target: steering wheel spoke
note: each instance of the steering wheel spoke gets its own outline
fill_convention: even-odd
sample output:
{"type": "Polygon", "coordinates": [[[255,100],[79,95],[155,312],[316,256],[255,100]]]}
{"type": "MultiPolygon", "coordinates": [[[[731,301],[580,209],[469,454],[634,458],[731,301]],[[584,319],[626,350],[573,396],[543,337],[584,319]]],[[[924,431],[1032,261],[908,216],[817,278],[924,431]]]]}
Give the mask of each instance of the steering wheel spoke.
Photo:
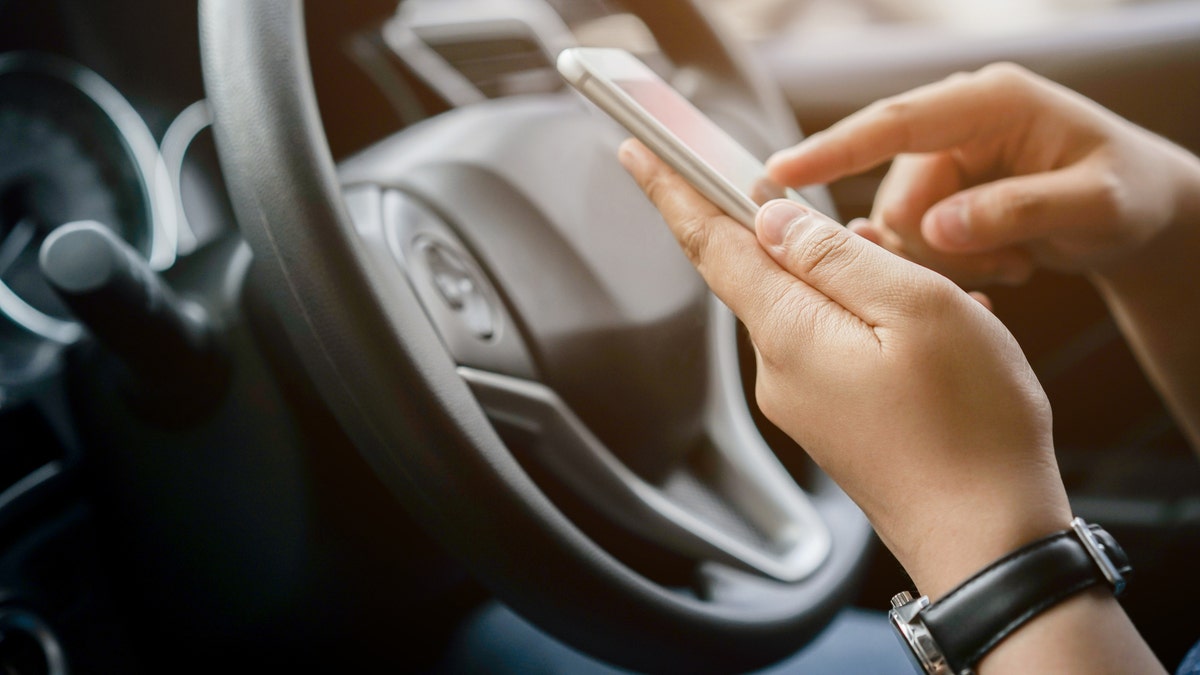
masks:
{"type": "Polygon", "coordinates": [[[736,320],[723,304],[711,297],[708,341],[710,385],[703,436],[687,453],[673,453],[677,458],[658,480],[648,480],[622,462],[550,387],[540,383],[463,366],[459,371],[494,424],[519,428],[535,440],[527,444],[530,457],[554,474],[598,511],[627,529],[697,561],[721,563],[783,582],[797,582],[812,573],[827,557],[832,542],[829,531],[812,502],[777,459],[756,428],[743,398],[736,354],[736,320]]]}
{"type": "Polygon", "coordinates": [[[724,439],[727,420],[717,420],[723,433],[704,440],[659,481],[652,482],[638,475],[617,458],[552,389],[540,383],[460,366],[459,371],[494,424],[519,428],[534,439],[526,448],[531,456],[600,512],[631,531],[695,560],[722,563],[781,581],[794,582],[806,577],[826,558],[830,543],[828,532],[810,502],[770,452],[756,431],[743,438],[738,431],[724,439]]]}

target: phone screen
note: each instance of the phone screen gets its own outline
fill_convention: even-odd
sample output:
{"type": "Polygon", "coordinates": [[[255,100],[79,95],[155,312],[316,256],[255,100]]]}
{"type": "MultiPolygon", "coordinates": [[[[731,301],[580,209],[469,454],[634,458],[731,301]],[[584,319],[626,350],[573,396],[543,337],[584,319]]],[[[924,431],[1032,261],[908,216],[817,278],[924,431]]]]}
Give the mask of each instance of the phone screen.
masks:
{"type": "Polygon", "coordinates": [[[772,199],[785,197],[804,202],[798,193],[782,187],[766,178],[763,164],[719,127],[663,81],[655,79],[634,79],[616,78],[611,81],[647,111],[654,118],[673,133],[731,184],[758,204],[762,204],[772,199]]]}

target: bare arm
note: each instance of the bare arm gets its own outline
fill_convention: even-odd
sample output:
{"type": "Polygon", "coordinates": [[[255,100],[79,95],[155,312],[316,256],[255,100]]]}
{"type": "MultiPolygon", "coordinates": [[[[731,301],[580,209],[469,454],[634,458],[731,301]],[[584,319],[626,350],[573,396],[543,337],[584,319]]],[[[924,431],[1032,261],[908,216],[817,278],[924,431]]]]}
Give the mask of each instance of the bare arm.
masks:
{"type": "Polygon", "coordinates": [[[1090,275],[1093,282],[1100,291],[1134,350],[1143,368],[1181,425],[1195,450],[1200,453],[1200,162],[1193,161],[1195,178],[1192,186],[1193,208],[1171,229],[1126,263],[1090,275]]]}

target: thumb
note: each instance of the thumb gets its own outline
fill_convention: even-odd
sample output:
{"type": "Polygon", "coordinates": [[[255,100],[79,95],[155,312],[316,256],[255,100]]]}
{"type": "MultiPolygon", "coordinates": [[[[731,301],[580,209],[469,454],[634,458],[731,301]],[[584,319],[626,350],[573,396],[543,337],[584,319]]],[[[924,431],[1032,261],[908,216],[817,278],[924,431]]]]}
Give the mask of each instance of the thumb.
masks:
{"type": "Polygon", "coordinates": [[[759,211],[756,222],[759,243],[780,266],[794,277],[872,325],[883,323],[894,314],[897,303],[903,302],[921,283],[922,275],[937,276],[851,232],[822,214],[791,200],[781,199],[770,202],[759,211]]]}
{"type": "Polygon", "coordinates": [[[932,207],[922,219],[921,234],[933,249],[952,253],[978,253],[1027,242],[1085,225],[1103,216],[1101,209],[1111,201],[1104,193],[1106,183],[1090,173],[1073,168],[1003,179],[963,191],[946,199],[932,207]]]}

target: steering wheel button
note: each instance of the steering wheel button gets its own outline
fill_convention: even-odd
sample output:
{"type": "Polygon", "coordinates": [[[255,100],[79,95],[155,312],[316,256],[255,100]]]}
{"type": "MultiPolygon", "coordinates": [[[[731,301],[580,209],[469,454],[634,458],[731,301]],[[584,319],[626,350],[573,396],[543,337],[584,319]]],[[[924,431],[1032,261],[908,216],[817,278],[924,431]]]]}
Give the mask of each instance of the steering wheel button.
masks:
{"type": "Polygon", "coordinates": [[[437,293],[450,309],[456,313],[472,334],[481,339],[489,339],[494,335],[495,329],[492,313],[487,297],[475,279],[471,268],[457,251],[429,237],[419,237],[415,245],[420,254],[419,259],[427,269],[437,293]]]}

